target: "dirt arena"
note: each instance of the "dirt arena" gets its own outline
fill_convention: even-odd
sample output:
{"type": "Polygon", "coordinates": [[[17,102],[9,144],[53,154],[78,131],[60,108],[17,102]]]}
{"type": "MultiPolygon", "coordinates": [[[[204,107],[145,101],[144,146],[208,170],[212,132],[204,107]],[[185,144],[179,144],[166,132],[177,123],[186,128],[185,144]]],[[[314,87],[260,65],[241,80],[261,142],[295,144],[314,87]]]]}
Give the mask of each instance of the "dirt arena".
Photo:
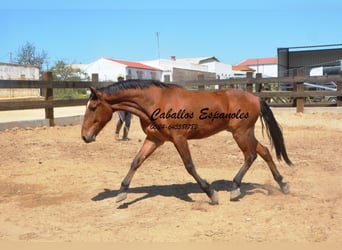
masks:
{"type": "MultiPolygon", "coordinates": [[[[166,143],[161,147],[143,164],[134,177],[127,199],[121,203],[116,203],[115,197],[132,159],[142,144],[144,136],[139,126],[138,118],[134,117],[129,142],[114,142],[114,121],[110,122],[94,143],[86,144],[80,139],[80,126],[59,126],[51,128],[13,129],[0,132],[0,240],[14,241],[65,242],[192,242],[196,241],[211,242],[218,241],[247,242],[342,242],[342,149],[341,145],[342,131],[342,113],[315,111],[297,114],[292,110],[274,109],[276,118],[282,126],[288,153],[295,166],[290,168],[282,162],[278,163],[278,169],[290,184],[291,192],[288,196],[281,193],[265,163],[259,156],[243,180],[242,190],[245,195],[239,202],[229,202],[229,193],[233,178],[244,161],[242,155],[228,131],[203,140],[190,141],[190,149],[199,174],[210,182],[219,192],[220,204],[215,206],[209,204],[209,199],[199,188],[183,167],[181,160],[172,144],[166,143]]],[[[258,122],[256,136],[264,145],[269,145],[268,137],[262,138],[260,121],[258,122]]]]}

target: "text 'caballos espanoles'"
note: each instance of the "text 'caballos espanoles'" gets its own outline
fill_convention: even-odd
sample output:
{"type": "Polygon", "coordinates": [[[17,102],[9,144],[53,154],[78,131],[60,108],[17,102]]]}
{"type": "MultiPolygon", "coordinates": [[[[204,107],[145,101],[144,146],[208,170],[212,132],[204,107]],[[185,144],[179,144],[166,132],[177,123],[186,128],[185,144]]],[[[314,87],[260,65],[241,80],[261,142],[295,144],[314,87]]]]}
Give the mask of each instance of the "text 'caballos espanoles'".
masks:
{"type": "Polygon", "coordinates": [[[197,113],[193,111],[188,111],[185,109],[174,110],[171,108],[167,111],[165,112],[160,109],[162,108],[158,108],[154,110],[150,116],[151,121],[156,121],[159,119],[174,119],[178,120],[191,119],[195,118],[197,116],[199,120],[203,120],[208,119],[212,121],[217,120],[241,119],[247,119],[248,117],[248,112],[243,112],[239,109],[235,112],[229,112],[211,111],[209,108],[205,107],[207,108],[203,108],[197,113]]]}

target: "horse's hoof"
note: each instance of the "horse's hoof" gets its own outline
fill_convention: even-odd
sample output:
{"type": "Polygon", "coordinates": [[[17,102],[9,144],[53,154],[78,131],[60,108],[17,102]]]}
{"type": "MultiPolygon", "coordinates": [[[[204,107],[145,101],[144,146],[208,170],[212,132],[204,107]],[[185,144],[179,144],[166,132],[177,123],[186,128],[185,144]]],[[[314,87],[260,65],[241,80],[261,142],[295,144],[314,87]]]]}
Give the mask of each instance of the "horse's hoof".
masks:
{"type": "Polygon", "coordinates": [[[127,193],[125,192],[121,192],[123,193],[119,193],[117,196],[116,201],[117,203],[122,201],[126,199],[127,197],[127,193]]]}
{"type": "Polygon", "coordinates": [[[281,191],[285,194],[289,194],[290,192],[290,185],[287,183],[282,183],[281,186],[281,191]]]}
{"type": "Polygon", "coordinates": [[[219,203],[218,191],[217,193],[214,189],[213,193],[210,198],[211,200],[210,204],[214,205],[218,205],[219,203]]]}
{"type": "Polygon", "coordinates": [[[238,201],[241,195],[241,193],[240,188],[238,188],[236,189],[232,191],[231,190],[230,197],[230,201],[238,201]]]}

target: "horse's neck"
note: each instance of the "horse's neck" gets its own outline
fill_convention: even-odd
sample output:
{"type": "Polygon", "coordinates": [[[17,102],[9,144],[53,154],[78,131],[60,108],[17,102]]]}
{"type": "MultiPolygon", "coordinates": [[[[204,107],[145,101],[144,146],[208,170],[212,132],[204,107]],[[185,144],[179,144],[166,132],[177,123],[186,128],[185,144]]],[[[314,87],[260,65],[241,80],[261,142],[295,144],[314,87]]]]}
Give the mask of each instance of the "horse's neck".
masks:
{"type": "Polygon", "coordinates": [[[127,111],[134,114],[138,116],[142,119],[145,120],[145,119],[149,120],[149,112],[148,108],[154,103],[155,98],[158,98],[155,91],[149,91],[149,87],[145,89],[130,89],[121,91],[114,96],[112,100],[110,100],[111,105],[114,110],[122,110],[127,111]]]}

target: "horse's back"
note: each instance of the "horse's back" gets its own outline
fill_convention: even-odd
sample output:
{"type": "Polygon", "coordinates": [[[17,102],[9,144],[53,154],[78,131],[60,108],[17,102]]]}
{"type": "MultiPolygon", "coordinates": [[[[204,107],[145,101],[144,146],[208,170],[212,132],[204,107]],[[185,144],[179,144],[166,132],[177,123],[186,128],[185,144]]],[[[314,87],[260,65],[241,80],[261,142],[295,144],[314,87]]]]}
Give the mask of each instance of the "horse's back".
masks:
{"type": "Polygon", "coordinates": [[[194,109],[205,108],[216,109],[217,111],[228,112],[234,112],[237,110],[242,110],[251,114],[256,114],[253,116],[258,117],[260,112],[260,101],[258,97],[249,92],[237,89],[227,89],[207,91],[195,91],[187,90],[183,88],[170,88],[165,93],[164,98],[160,98],[164,105],[171,105],[173,108],[175,104],[178,109],[194,109]]]}
{"type": "MultiPolygon", "coordinates": [[[[177,134],[184,133],[188,139],[197,139],[209,136],[223,130],[227,130],[232,132],[239,128],[244,129],[253,127],[260,114],[260,109],[259,98],[248,92],[236,89],[230,89],[207,91],[192,91],[181,88],[173,88],[164,96],[168,97],[161,99],[163,103],[158,103],[165,108],[163,108],[164,112],[170,111],[168,116],[172,117],[172,113],[175,113],[175,117],[180,118],[173,120],[177,123],[191,123],[196,128],[188,131],[177,131],[177,134]],[[191,117],[191,119],[185,119],[185,117],[191,117]]],[[[173,119],[164,119],[163,123],[172,123],[173,119]]],[[[166,131],[167,133],[172,131],[166,131]]],[[[166,118],[167,114],[164,115],[166,118]]]]}

